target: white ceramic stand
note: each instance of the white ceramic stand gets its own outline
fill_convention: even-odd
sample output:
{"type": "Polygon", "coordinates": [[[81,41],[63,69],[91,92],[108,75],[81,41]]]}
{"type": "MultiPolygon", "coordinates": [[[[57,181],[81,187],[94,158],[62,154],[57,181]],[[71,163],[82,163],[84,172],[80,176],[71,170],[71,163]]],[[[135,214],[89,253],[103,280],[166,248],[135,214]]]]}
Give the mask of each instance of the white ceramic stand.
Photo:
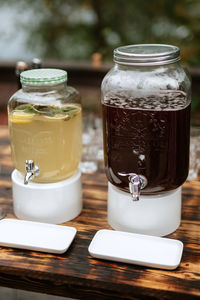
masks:
{"type": "Polygon", "coordinates": [[[13,199],[14,213],[19,219],[49,223],[58,224],[68,221],[74,218],[79,215],[82,209],[82,203],[81,172],[79,171],[73,176],[66,180],[54,183],[44,184],[29,182],[28,185],[24,185],[24,177],[16,169],[12,172],[11,179],[12,177],[13,199]]]}
{"type": "Polygon", "coordinates": [[[124,192],[118,189],[114,186],[108,182],[108,222],[110,226],[117,230],[138,233],[150,235],[160,236],[164,236],[169,234],[175,231],[179,227],[181,219],[181,188],[165,193],[159,195],[147,196],[140,196],[140,201],[133,201],[129,193],[124,192]]]}

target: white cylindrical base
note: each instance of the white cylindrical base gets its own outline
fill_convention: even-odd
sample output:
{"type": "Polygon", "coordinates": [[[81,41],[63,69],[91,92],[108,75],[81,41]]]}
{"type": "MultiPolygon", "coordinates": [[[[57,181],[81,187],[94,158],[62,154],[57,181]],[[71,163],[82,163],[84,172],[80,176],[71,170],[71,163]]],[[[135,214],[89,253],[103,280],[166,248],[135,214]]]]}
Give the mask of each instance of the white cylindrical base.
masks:
{"type": "Polygon", "coordinates": [[[79,215],[82,209],[82,203],[81,172],[79,171],[73,176],[66,180],[54,183],[44,184],[29,182],[28,185],[24,185],[24,179],[20,172],[14,169],[11,176],[12,180],[14,213],[19,219],[49,223],[58,224],[68,221],[74,218],[79,215]]]}
{"type": "Polygon", "coordinates": [[[108,222],[110,226],[117,230],[159,236],[164,236],[169,234],[175,231],[179,227],[181,219],[181,188],[168,192],[158,195],[145,196],[141,195],[139,201],[133,201],[130,194],[122,191],[118,189],[114,186],[108,182],[108,222]]]}

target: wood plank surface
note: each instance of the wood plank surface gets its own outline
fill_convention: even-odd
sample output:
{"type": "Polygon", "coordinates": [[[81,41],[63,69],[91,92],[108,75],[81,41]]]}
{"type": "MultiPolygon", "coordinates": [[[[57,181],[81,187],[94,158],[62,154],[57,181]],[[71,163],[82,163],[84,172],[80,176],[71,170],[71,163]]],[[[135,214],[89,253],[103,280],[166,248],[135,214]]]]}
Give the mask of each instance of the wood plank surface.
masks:
{"type": "MultiPolygon", "coordinates": [[[[107,222],[106,202],[107,196],[107,183],[102,164],[99,169],[95,174],[87,175],[83,175],[83,195],[84,207],[82,213],[74,220],[66,223],[66,225],[77,227],[77,235],[69,250],[66,253],[57,255],[25,250],[2,247],[0,247],[0,285],[10,287],[57,295],[66,296],[81,299],[200,299],[200,182],[197,180],[186,182],[183,187],[183,202],[182,223],[178,230],[168,237],[179,239],[184,243],[184,248],[182,260],[180,265],[177,269],[172,271],[162,270],[127,264],[95,259],[90,256],[88,252],[88,247],[90,242],[97,230],[105,228],[110,228],[107,222]]],[[[7,209],[7,217],[11,218],[15,218],[12,206],[12,192],[10,176],[13,167],[10,155],[10,150],[7,126],[0,128],[0,207],[7,209]]]]}

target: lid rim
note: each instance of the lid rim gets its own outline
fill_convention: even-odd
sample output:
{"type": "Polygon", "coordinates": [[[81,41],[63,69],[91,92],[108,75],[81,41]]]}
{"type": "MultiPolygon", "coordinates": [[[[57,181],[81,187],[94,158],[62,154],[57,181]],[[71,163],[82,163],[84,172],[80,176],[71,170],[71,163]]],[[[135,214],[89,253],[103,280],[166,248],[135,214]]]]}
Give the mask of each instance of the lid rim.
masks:
{"type": "Polygon", "coordinates": [[[180,50],[177,46],[162,44],[137,44],[135,45],[130,45],[119,47],[115,49],[114,48],[113,60],[117,63],[127,65],[125,64],[132,65],[151,65],[166,64],[176,62],[180,60],[180,50]],[[141,48],[141,53],[134,52],[134,50],[138,50],[138,48],[141,48]],[[152,50],[155,46],[155,52],[152,53],[152,50]],[[150,47],[151,48],[149,52],[148,54],[148,47],[150,47]],[[147,52],[145,53],[142,52],[146,50],[147,52]],[[129,52],[131,48],[132,52],[129,52]],[[162,51],[162,46],[164,50],[162,51]]]}
{"type": "Polygon", "coordinates": [[[52,85],[62,83],[67,81],[67,72],[63,70],[59,69],[49,68],[42,68],[38,69],[34,69],[25,71],[20,74],[20,80],[22,84],[35,85],[52,85]]]}

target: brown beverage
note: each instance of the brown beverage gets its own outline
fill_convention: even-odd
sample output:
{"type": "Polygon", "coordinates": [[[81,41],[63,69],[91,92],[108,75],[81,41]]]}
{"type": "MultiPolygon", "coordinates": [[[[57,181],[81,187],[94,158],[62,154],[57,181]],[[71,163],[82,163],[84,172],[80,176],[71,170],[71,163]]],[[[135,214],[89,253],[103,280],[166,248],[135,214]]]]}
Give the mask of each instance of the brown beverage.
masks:
{"type": "Polygon", "coordinates": [[[145,176],[148,181],[146,188],[141,192],[144,194],[150,194],[172,190],[182,185],[188,176],[189,157],[190,115],[190,104],[187,106],[187,100],[184,92],[180,91],[174,91],[164,96],[144,98],[126,99],[122,97],[106,97],[102,106],[103,118],[104,150],[104,156],[107,178],[111,183],[125,191],[129,191],[128,173],[134,173],[145,176]],[[123,176],[119,174],[127,174],[127,176],[123,176]]]}

